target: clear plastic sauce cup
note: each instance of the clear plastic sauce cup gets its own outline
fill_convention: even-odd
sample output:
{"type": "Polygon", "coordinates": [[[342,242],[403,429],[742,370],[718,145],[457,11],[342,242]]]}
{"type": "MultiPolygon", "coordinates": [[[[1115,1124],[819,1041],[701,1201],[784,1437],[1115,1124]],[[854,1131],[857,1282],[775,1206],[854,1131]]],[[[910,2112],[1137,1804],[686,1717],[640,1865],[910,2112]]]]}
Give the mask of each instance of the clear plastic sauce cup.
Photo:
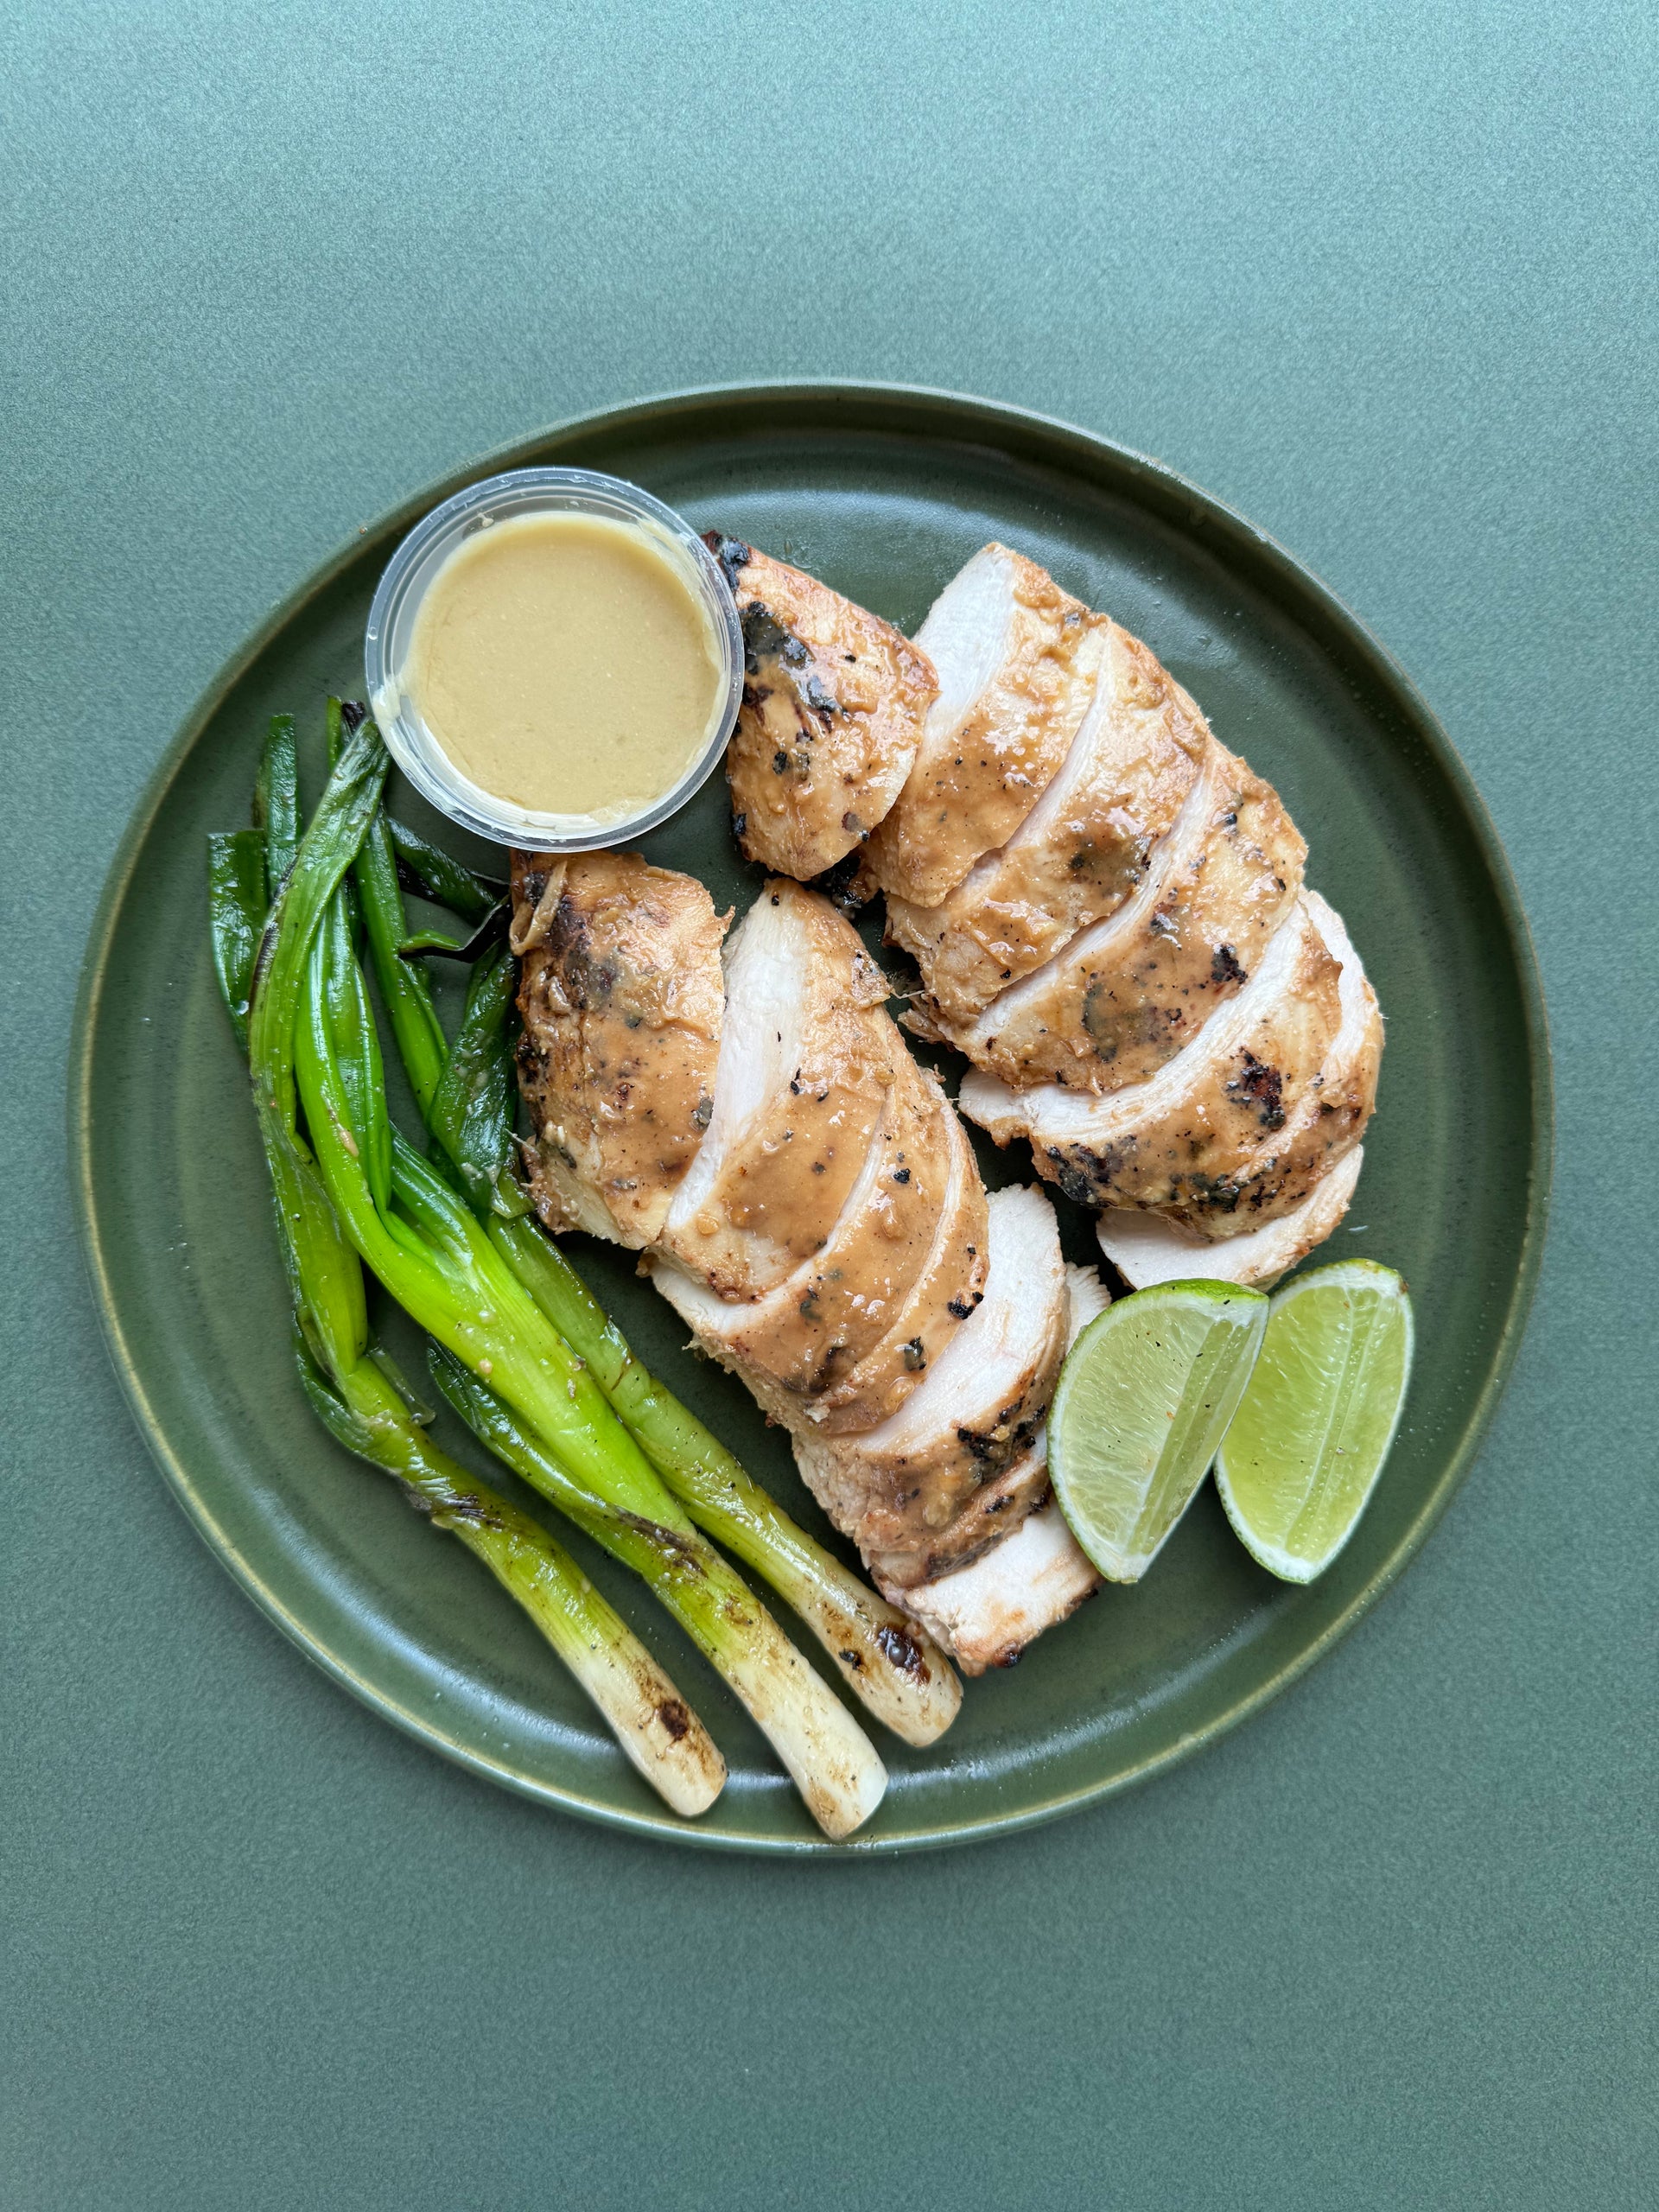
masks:
{"type": "Polygon", "coordinates": [[[743,649],[734,603],[715,560],[687,522],[634,484],[590,471],[548,467],[516,470],[473,485],[434,509],[403,539],[382,577],[372,601],[365,637],[365,675],[371,709],[394,760],[418,791],[443,814],[488,841],[539,851],[573,852],[611,846],[640,836],[678,810],[705,781],[721,755],[736,717],[742,685],[743,649]],[[615,813],[561,814],[530,810],[479,786],[449,759],[423,720],[407,679],[410,657],[421,604],[442,567],[466,539],[501,522],[537,513],[587,515],[638,529],[682,578],[707,613],[718,675],[709,724],[678,781],[661,795],[615,813]]]}

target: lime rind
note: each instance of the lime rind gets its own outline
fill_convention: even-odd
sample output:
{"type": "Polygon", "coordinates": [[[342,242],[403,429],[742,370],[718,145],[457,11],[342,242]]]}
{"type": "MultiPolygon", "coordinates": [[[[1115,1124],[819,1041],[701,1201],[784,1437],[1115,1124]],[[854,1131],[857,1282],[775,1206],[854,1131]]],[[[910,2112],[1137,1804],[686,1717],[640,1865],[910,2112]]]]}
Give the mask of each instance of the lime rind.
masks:
{"type": "Polygon", "coordinates": [[[1375,1491],[1400,1424],[1414,1353],[1414,1319],[1406,1285],[1395,1272],[1369,1260],[1336,1263],[1300,1276],[1274,1297],[1261,1357],[1215,1462],[1217,1486],[1230,1522],[1253,1558],[1281,1579],[1305,1586],[1329,1567],[1351,1537],[1375,1491]]]}
{"type": "Polygon", "coordinates": [[[1149,1287],[1115,1304],[1084,1329],[1068,1355],[1048,1417],[1049,1469],[1062,1513],[1091,1564],[1109,1580],[1140,1580],[1176,1526],[1201,1484],[1244,1390],[1268,1321],[1270,1304],[1262,1293],[1224,1282],[1190,1279],[1149,1287]]]}

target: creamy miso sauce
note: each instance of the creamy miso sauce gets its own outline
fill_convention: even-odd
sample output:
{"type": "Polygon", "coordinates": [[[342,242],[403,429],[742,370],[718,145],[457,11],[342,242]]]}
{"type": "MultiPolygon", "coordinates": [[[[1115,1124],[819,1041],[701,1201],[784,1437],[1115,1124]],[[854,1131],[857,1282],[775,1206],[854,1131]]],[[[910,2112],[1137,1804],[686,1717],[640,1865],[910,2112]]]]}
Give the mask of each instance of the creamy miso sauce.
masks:
{"type": "Polygon", "coordinates": [[[515,517],[477,531],[442,563],[417,611],[403,683],[435,742],[461,773],[487,793],[537,813],[618,819],[664,795],[689,769],[708,735],[721,681],[713,626],[673,551],[639,527],[588,515],[550,513],[515,517]]]}

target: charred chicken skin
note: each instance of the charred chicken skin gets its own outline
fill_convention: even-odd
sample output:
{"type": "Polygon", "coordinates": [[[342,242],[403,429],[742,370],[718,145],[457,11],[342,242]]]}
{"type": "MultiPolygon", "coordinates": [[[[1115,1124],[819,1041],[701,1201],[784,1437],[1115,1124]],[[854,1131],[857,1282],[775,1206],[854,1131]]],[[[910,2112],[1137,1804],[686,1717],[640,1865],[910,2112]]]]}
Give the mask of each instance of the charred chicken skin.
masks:
{"type": "Polygon", "coordinates": [[[517,852],[512,861],[513,949],[521,957],[518,1078],[533,1132],[524,1150],[529,1183],[540,1215],[550,1229],[581,1228],[637,1249],[651,1243],[660,1230],[677,1188],[696,1154],[711,1111],[723,1015],[719,950],[727,926],[703,887],[690,877],[650,867],[636,855],[599,851],[568,859],[517,852]]]}
{"type": "Polygon", "coordinates": [[[734,832],[747,858],[803,881],[818,876],[858,849],[888,810],[910,773],[938,684],[926,652],[888,624],[821,582],[734,538],[710,531],[705,540],[721,564],[736,600],[744,645],[743,702],[727,756],[734,832]]]}

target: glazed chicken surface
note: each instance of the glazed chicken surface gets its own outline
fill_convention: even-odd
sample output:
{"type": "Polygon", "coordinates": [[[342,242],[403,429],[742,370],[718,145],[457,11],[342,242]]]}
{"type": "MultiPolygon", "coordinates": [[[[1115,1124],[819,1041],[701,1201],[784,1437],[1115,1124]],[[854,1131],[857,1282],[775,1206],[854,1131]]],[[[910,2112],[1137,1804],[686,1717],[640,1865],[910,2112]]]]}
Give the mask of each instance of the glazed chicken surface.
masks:
{"type": "Polygon", "coordinates": [[[921,963],[939,1022],[970,1025],[1008,986],[1030,974],[1084,928],[1116,912],[1143,883],[1158,842],[1175,824],[1199,776],[1208,748],[1208,732],[1196,708],[1143,646],[1114,622],[1103,625],[1101,662],[1088,709],[1062,765],[1005,844],[982,855],[941,902],[925,906],[893,894],[887,899],[887,933],[921,963]]]}
{"type": "Polygon", "coordinates": [[[1046,1491],[1046,1462],[1033,1448],[1065,1349],[1067,1294],[1053,1208],[1040,1192],[1016,1185],[991,1194],[988,1209],[988,1268],[981,1301],[931,1363],[917,1388],[880,1424],[849,1436],[799,1433],[794,1449],[804,1476],[834,1518],[856,1517],[856,1539],[877,1578],[893,1588],[910,1586],[963,1565],[998,1541],[1004,1516],[1014,1526],[1046,1491]]]}
{"type": "Polygon", "coordinates": [[[1168,834],[1155,849],[1139,890],[1114,915],[1075,936],[1041,966],[1003,991],[968,1026],[952,1025],[926,1002],[912,1012],[912,1026],[954,1045],[982,1068],[1020,1088],[1046,1080],[1099,1093],[1141,1081],[1181,1050],[1217,1008],[1242,988],[1293,906],[1301,887],[1305,848],[1272,790],[1213,742],[1199,778],[1168,834]]]}
{"type": "Polygon", "coordinates": [[[722,1052],[703,1141],[664,1222],[663,1246],[723,1298],[753,1297],[770,1290],[823,1249],[861,1173],[906,1052],[885,1012],[887,982],[846,922],[823,898],[779,879],[765,891],[732,938],[721,983],[728,1004],[722,1052]]]}
{"type": "Polygon", "coordinates": [[[734,933],[727,960],[728,1026],[708,1135],[664,1224],[656,1281],[710,1351],[752,1384],[766,1410],[790,1427],[855,1428],[883,1417],[911,1391],[979,1299],[987,1269],[984,1191],[969,1147],[936,1079],[918,1065],[886,1009],[887,986],[850,925],[820,895],[775,879],[734,933]]]}
{"type": "MultiPolygon", "coordinates": [[[[1027,1515],[1010,1534],[970,1562],[901,1593],[912,1618],[955,1655],[964,1673],[976,1675],[992,1667],[1013,1665],[1035,1636],[1067,1618],[1100,1586],[1101,1578],[1077,1543],[1056,1502],[1051,1497],[1027,1515]]],[[[1068,1351],[1082,1331],[1110,1302],[1098,1275],[1079,1266],[1065,1267],[1065,1349],[1068,1351]]],[[[1046,1465],[1045,1440],[1039,1427],[1032,1439],[1027,1457],[1046,1465]]],[[[889,1598],[901,1594],[882,1583],[889,1598]]]]}
{"type": "Polygon", "coordinates": [[[1001,1143],[1020,1135],[1030,1140],[1039,1170],[1080,1205],[1151,1211],[1207,1240],[1225,1240],[1292,1213],[1357,1141],[1373,1109],[1382,1034],[1377,1004],[1339,919],[1317,894],[1305,892],[1245,986],[1177,1056],[1145,1083],[1100,1096],[1049,1084],[1019,1091],[976,1070],[963,1083],[962,1108],[1001,1143]]]}
{"type": "Polygon", "coordinates": [[[520,1003],[524,1022],[518,1049],[518,1077],[532,1130],[524,1154],[532,1195],[549,1228],[578,1227],[637,1249],[651,1243],[661,1229],[675,1192],[696,1154],[711,1112],[723,1016],[719,948],[729,918],[718,918],[705,887],[690,877],[649,867],[637,857],[601,851],[569,858],[514,853],[512,950],[520,956],[520,1003]]]}
{"type": "Polygon", "coordinates": [[[1006,844],[1063,764],[1086,716],[1106,648],[1107,626],[1030,560],[995,543],[973,557],[936,601],[916,639],[934,666],[938,683],[913,767],[891,810],[874,830],[864,856],[867,874],[888,895],[930,906],[948,897],[982,856],[1006,844]]]}
{"type": "Polygon", "coordinates": [[[818,876],[859,848],[889,810],[910,772],[938,686],[927,653],[886,622],[810,576],[734,538],[709,531],[705,541],[720,563],[736,601],[744,646],[744,683],[739,721],[726,756],[734,833],[747,859],[803,881],[818,876]]]}

